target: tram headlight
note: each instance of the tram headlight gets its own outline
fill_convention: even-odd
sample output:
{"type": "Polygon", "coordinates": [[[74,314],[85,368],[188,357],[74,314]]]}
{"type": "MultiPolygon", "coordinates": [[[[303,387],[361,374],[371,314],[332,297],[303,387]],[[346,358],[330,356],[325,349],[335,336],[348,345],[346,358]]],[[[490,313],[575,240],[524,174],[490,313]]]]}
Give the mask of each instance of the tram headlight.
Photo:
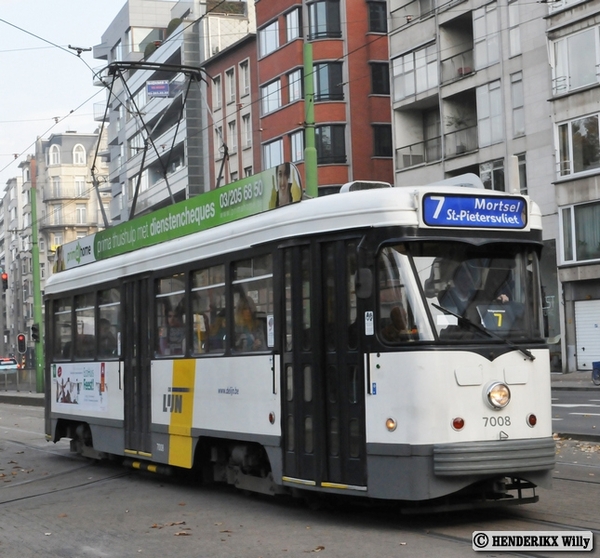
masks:
{"type": "Polygon", "coordinates": [[[397,423],[395,419],[391,418],[388,418],[386,421],[386,428],[387,428],[389,432],[391,432],[395,431],[397,427],[397,423]]]}
{"type": "Polygon", "coordinates": [[[494,382],[486,388],[486,402],[494,409],[501,409],[507,406],[511,398],[510,389],[506,384],[499,382],[494,382]]]}

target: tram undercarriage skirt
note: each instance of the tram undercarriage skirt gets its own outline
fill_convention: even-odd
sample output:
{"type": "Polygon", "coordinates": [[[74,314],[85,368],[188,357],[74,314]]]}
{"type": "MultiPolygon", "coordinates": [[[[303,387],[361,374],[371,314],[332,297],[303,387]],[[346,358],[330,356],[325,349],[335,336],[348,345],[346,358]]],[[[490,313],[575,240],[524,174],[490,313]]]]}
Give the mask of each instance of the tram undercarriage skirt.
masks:
{"type": "Polygon", "coordinates": [[[492,441],[433,445],[433,452],[434,474],[438,476],[461,476],[470,475],[517,474],[538,471],[545,471],[553,468],[555,463],[555,443],[552,437],[529,440],[514,440],[492,441]]]}

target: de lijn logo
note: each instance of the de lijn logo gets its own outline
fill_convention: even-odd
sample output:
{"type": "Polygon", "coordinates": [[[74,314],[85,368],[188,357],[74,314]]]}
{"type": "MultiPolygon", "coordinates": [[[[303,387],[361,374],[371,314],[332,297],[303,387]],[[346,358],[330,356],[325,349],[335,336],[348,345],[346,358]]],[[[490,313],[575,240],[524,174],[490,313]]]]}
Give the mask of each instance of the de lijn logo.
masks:
{"type": "Polygon", "coordinates": [[[84,246],[82,247],[78,241],[73,250],[69,251],[66,256],[67,263],[74,261],[78,264],[80,264],[82,258],[87,257],[85,256],[90,256],[92,252],[91,245],[84,246]]]}
{"type": "Polygon", "coordinates": [[[175,387],[168,387],[168,393],[163,393],[163,412],[168,413],[183,413],[183,394],[191,392],[189,388],[175,387]]]}

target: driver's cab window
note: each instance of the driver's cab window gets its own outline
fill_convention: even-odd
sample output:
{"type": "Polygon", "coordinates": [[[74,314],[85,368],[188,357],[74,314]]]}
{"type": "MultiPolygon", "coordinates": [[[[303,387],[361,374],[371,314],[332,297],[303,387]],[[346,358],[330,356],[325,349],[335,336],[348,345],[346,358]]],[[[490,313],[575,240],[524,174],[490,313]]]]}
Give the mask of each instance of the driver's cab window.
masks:
{"type": "Polygon", "coordinates": [[[403,271],[402,257],[406,258],[405,262],[408,266],[407,256],[402,254],[402,246],[393,248],[384,248],[380,254],[378,261],[379,313],[378,319],[379,335],[383,342],[389,344],[398,344],[413,341],[419,338],[418,329],[407,286],[413,282],[403,271]]]}

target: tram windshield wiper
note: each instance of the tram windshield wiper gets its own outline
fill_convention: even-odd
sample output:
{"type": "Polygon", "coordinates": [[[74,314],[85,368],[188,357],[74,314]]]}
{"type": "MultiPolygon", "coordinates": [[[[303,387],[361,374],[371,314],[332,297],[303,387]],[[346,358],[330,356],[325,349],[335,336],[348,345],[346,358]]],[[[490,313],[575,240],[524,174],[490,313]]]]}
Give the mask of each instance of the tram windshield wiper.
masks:
{"type": "Polygon", "coordinates": [[[524,354],[529,360],[533,361],[536,357],[528,350],[515,344],[509,340],[498,335],[475,323],[469,319],[458,314],[442,306],[432,303],[433,307],[449,315],[456,317],[458,321],[458,325],[462,327],[465,326],[473,329],[490,337],[501,341],[524,354]]]}

